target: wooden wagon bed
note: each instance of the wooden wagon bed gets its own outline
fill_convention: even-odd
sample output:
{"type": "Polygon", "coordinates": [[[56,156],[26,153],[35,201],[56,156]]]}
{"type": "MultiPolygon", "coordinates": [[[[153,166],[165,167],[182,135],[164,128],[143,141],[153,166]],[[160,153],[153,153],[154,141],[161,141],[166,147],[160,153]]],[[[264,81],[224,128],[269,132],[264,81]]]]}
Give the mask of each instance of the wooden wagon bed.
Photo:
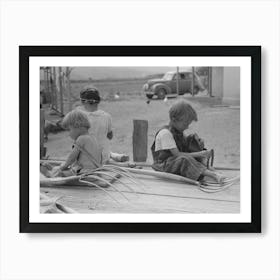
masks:
{"type": "MultiPolygon", "coordinates": [[[[113,183],[117,189],[122,191],[123,195],[117,192],[114,188],[110,187],[104,188],[117,202],[113,200],[110,196],[103,191],[94,187],[86,186],[68,185],[51,187],[41,186],[41,192],[46,194],[50,197],[62,197],[59,202],[71,208],[79,213],[173,213],[240,213],[240,185],[239,181],[234,184],[227,189],[216,193],[206,193],[198,189],[197,186],[155,178],[150,176],[137,175],[137,178],[143,183],[142,187],[131,182],[126,179],[121,179],[128,184],[134,191],[128,189],[118,182],[113,183]]],[[[233,177],[239,175],[239,171],[222,171],[226,176],[233,177]]]]}

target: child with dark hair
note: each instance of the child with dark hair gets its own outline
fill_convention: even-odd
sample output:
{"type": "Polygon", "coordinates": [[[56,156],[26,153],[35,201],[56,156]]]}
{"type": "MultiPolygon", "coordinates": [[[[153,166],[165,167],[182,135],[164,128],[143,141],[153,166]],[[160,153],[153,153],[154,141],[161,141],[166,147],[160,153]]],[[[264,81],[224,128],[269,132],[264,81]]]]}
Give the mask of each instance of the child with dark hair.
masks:
{"type": "Polygon", "coordinates": [[[187,139],[183,133],[189,126],[192,122],[198,120],[196,112],[190,104],[183,100],[181,100],[172,105],[169,111],[169,116],[170,120],[169,124],[158,131],[155,137],[155,140],[151,148],[154,161],[153,166],[154,170],[180,175],[195,180],[202,180],[206,176],[210,177],[220,184],[226,178],[207,168],[207,166],[202,163],[201,158],[207,158],[210,152],[206,150],[195,152],[189,152],[187,139]]]}
{"type": "Polygon", "coordinates": [[[110,115],[102,110],[98,110],[98,106],[101,100],[98,89],[92,86],[88,86],[83,89],[80,93],[80,99],[83,106],[85,112],[89,120],[91,127],[89,130],[89,134],[94,137],[95,137],[102,150],[102,162],[105,163],[109,160],[110,150],[109,140],[113,139],[112,124],[112,119],[110,115]]]}
{"type": "Polygon", "coordinates": [[[88,116],[91,127],[89,130],[89,134],[96,138],[98,143],[102,150],[102,162],[106,164],[109,160],[111,158],[117,161],[121,161],[128,160],[128,156],[122,154],[112,153],[110,150],[110,145],[109,140],[113,139],[112,123],[112,119],[110,114],[102,110],[98,109],[99,104],[101,100],[99,93],[99,91],[96,87],[92,86],[86,86],[80,93],[80,99],[83,106],[84,111],[88,116]]]}

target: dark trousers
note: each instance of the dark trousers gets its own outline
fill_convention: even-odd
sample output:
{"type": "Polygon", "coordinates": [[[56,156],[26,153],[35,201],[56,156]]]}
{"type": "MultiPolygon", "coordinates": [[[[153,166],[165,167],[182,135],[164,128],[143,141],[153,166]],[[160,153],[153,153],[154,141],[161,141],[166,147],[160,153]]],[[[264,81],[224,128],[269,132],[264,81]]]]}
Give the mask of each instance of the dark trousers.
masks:
{"type": "Polygon", "coordinates": [[[165,172],[183,176],[194,180],[199,180],[203,178],[203,177],[202,173],[207,169],[206,166],[199,162],[194,158],[190,156],[186,155],[182,155],[178,156],[172,156],[168,157],[165,161],[161,162],[157,162],[152,165],[153,169],[157,171],[165,172]]]}

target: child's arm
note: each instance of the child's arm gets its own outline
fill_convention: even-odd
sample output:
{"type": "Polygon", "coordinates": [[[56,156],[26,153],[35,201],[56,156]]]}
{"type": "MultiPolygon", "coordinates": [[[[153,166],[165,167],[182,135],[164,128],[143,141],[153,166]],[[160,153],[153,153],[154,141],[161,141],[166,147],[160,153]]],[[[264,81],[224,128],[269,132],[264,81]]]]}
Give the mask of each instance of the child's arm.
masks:
{"type": "Polygon", "coordinates": [[[80,152],[78,148],[75,146],[72,151],[69,155],[67,159],[64,163],[60,165],[58,169],[56,169],[52,175],[52,177],[54,177],[61,176],[61,172],[65,170],[73,163],[74,163],[78,156],[80,152]]]}
{"type": "Polygon", "coordinates": [[[61,170],[65,170],[66,169],[77,160],[78,156],[80,152],[80,150],[75,146],[72,151],[69,155],[67,159],[60,167],[61,170]]]}
{"type": "Polygon", "coordinates": [[[186,155],[194,157],[206,157],[208,156],[210,152],[206,150],[201,151],[197,152],[189,153],[180,152],[177,147],[173,135],[166,129],[164,129],[159,132],[156,138],[156,144],[159,143],[160,149],[161,150],[169,150],[172,154],[173,156],[186,155]]]}

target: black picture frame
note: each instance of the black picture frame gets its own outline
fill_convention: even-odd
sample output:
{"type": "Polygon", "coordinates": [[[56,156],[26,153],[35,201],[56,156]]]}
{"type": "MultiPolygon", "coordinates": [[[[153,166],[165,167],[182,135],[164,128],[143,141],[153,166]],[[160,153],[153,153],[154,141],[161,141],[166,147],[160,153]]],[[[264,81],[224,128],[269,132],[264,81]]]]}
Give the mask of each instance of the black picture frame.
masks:
{"type": "Polygon", "coordinates": [[[19,229],[21,233],[131,233],[231,233],[257,233],[261,232],[261,46],[19,46],[19,93],[20,107],[19,107],[20,119],[20,225],[19,229]],[[29,221],[29,58],[35,56],[245,56],[251,58],[251,173],[251,223],[33,223],[29,221]]]}

